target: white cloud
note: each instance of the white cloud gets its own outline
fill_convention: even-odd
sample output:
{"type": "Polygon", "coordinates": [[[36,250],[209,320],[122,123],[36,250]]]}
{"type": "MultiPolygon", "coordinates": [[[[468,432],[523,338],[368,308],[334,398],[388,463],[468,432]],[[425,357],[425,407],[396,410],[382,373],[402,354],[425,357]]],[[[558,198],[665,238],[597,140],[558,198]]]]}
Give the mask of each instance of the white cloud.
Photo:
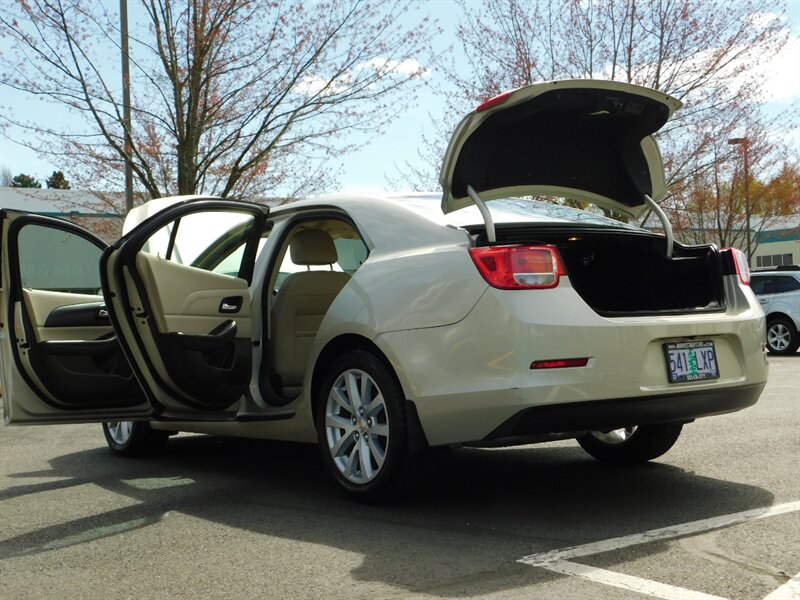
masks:
{"type": "MultiPolygon", "coordinates": [[[[327,78],[314,75],[309,75],[298,81],[296,88],[299,92],[307,96],[313,96],[317,94],[328,96],[340,93],[348,88],[353,79],[353,72],[349,71],[341,74],[336,81],[330,82],[327,78]]],[[[418,74],[428,76],[431,71],[416,60],[412,59],[399,60],[376,57],[357,66],[355,71],[367,69],[373,70],[381,74],[397,74],[407,76],[418,74]]]]}
{"type": "Polygon", "coordinates": [[[786,19],[778,14],[771,12],[757,12],[752,14],[748,20],[750,24],[758,28],[767,27],[775,21],[783,21],[786,19]]]}
{"type": "Polygon", "coordinates": [[[307,96],[313,96],[319,94],[323,96],[330,96],[344,91],[350,83],[351,79],[349,73],[344,73],[338,80],[332,82],[327,78],[314,75],[309,75],[298,81],[296,88],[299,92],[307,96]]]}
{"type": "Polygon", "coordinates": [[[764,101],[790,101],[800,98],[800,37],[791,37],[779,53],[769,62],[759,67],[764,79],[764,101]]]}
{"type": "Polygon", "coordinates": [[[430,70],[415,59],[405,59],[401,61],[394,59],[388,59],[377,57],[367,61],[360,66],[363,68],[371,68],[384,73],[390,72],[405,75],[410,75],[419,74],[426,76],[430,74],[430,70]]]}

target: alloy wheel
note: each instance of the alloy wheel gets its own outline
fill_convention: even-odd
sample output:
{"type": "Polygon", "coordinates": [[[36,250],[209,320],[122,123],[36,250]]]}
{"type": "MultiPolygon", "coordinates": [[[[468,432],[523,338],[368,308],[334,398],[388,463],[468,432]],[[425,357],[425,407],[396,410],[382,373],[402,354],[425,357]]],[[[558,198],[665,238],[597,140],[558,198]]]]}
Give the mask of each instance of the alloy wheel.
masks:
{"type": "Polygon", "coordinates": [[[767,340],[770,347],[772,349],[779,352],[785,350],[789,345],[791,341],[791,333],[785,324],[778,322],[772,324],[769,328],[767,334],[767,340]]]}
{"type": "Polygon", "coordinates": [[[119,421],[117,422],[107,422],[107,430],[113,442],[121,446],[125,445],[130,440],[133,429],[133,421],[119,421]]]}
{"type": "Polygon", "coordinates": [[[380,472],[386,459],[390,433],[386,402],[375,380],[367,373],[359,369],[348,369],[336,378],[329,391],[325,409],[325,435],[329,452],[339,472],[350,482],[356,484],[365,484],[373,480],[380,472]]]}

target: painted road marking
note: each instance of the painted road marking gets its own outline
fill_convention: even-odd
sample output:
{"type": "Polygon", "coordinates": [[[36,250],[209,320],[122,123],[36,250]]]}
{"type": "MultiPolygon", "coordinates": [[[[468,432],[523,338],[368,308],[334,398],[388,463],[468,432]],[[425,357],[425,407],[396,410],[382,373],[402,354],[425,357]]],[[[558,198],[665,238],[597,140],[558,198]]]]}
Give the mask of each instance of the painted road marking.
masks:
{"type": "Polygon", "coordinates": [[[14,552],[9,553],[6,557],[19,556],[53,550],[57,550],[71,546],[105,538],[136,529],[158,522],[158,518],[146,517],[142,517],[111,525],[94,528],[48,542],[35,547],[27,548],[14,552]]]}
{"type": "Polygon", "coordinates": [[[517,561],[532,566],[544,566],[551,561],[570,559],[602,553],[637,545],[696,534],[710,530],[745,522],[793,512],[800,510],[800,501],[796,501],[778,505],[710,518],[648,531],[643,533],[624,536],[573,547],[529,555],[517,561]]]}
{"type": "Polygon", "coordinates": [[[800,598],[800,573],[799,573],[793,577],[785,584],[767,596],[764,600],[796,600],[800,598]]]}
{"type": "MultiPolygon", "coordinates": [[[[629,575],[576,563],[569,560],[654,542],[688,536],[720,528],[779,515],[800,511],[800,500],[764,508],[750,510],[666,527],[577,546],[543,552],[526,556],[516,561],[521,563],[611,586],[669,600],[725,600],[720,597],[629,575]]],[[[800,598],[800,573],[768,596],[765,600],[795,600],[800,598]]]]}
{"type": "Polygon", "coordinates": [[[122,478],[121,482],[137,489],[149,491],[150,490],[157,490],[172,487],[188,485],[196,483],[194,479],[183,478],[176,476],[163,478],[142,478],[127,480],[122,478]]]}
{"type": "Polygon", "coordinates": [[[563,560],[548,563],[546,569],[563,574],[575,576],[591,581],[614,587],[668,600],[728,600],[722,597],[690,590],[638,577],[563,560]]]}

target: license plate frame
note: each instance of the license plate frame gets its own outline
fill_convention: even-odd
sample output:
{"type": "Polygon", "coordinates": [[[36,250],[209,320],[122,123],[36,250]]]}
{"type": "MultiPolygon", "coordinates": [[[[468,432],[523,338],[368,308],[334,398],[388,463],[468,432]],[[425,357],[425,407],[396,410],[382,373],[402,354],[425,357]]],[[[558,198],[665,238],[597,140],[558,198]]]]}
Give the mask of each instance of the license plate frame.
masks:
{"type": "Polygon", "coordinates": [[[715,346],[713,340],[693,340],[691,341],[663,343],[663,347],[667,377],[670,384],[681,383],[698,382],[719,379],[720,373],[715,346]]]}

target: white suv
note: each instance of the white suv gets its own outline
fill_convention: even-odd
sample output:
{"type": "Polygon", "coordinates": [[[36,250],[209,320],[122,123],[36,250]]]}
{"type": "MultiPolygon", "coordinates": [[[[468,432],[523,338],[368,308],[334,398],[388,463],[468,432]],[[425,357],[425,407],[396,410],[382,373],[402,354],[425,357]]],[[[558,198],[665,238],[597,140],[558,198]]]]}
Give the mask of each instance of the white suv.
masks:
{"type": "Polygon", "coordinates": [[[800,345],[800,336],[798,332],[800,328],[800,266],[790,265],[766,272],[758,272],[752,274],[751,286],[763,308],[767,321],[767,346],[770,353],[782,355],[795,353],[800,345]]]}

